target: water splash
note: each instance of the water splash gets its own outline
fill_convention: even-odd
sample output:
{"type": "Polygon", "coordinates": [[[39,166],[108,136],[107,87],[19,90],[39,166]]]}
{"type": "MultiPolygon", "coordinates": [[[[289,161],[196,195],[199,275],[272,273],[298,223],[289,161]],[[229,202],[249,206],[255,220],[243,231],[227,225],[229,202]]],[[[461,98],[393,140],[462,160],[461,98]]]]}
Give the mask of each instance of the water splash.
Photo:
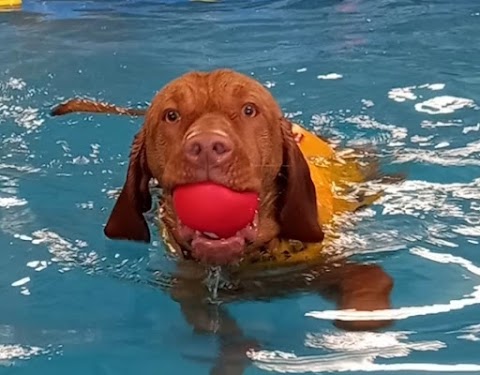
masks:
{"type": "Polygon", "coordinates": [[[0,364],[5,366],[10,365],[17,360],[26,360],[36,356],[48,353],[48,350],[43,348],[33,346],[15,345],[0,345],[0,364]]]}

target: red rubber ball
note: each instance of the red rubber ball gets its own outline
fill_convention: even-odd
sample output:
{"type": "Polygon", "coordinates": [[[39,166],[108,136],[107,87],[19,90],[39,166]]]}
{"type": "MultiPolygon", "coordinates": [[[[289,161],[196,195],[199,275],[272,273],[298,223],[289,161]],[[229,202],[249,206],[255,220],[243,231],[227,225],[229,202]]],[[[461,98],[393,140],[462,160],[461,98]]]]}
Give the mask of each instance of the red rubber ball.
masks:
{"type": "Polygon", "coordinates": [[[258,205],[258,194],[254,192],[238,192],[221,185],[207,182],[193,184],[183,185],[176,188],[173,193],[173,201],[175,210],[181,222],[192,229],[202,232],[210,232],[215,234],[221,238],[228,238],[235,235],[238,231],[244,228],[253,221],[258,205]]]}

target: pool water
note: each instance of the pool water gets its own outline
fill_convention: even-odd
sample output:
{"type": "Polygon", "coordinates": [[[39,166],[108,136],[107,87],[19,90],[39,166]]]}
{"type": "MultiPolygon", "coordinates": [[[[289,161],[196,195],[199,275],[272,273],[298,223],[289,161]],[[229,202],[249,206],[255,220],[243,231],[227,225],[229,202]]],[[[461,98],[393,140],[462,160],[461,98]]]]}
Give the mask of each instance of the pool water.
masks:
{"type": "Polygon", "coordinates": [[[288,0],[225,0],[215,3],[180,1],[25,1],[22,12],[0,13],[0,249],[0,374],[53,374],[208,374],[219,351],[216,337],[196,334],[185,321],[178,306],[163,289],[149,284],[152,268],[167,273],[173,268],[159,241],[145,245],[107,241],[102,232],[118,188],[123,184],[131,141],[142,119],[81,115],[49,118],[50,106],[72,96],[85,96],[125,105],[147,103],[161,86],[186,71],[229,67],[254,76],[272,90],[285,112],[299,123],[346,145],[374,144],[386,171],[407,173],[404,183],[387,186],[385,195],[377,204],[359,214],[358,223],[344,232],[338,245],[361,260],[378,263],[395,279],[391,310],[386,312],[396,323],[381,332],[344,332],[331,325],[336,313],[333,305],[315,294],[303,293],[269,301],[243,301],[230,305],[228,310],[249,337],[254,337],[262,347],[250,353],[245,374],[331,372],[480,372],[480,73],[480,3],[469,0],[336,0],[312,1],[288,0]]]}

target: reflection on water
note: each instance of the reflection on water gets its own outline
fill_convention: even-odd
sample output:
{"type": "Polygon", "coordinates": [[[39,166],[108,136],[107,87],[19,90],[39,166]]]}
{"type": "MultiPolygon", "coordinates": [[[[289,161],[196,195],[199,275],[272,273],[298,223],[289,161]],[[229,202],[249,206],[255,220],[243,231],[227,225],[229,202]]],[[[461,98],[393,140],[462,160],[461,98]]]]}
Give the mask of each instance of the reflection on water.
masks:
{"type": "Polygon", "coordinates": [[[437,340],[433,341],[405,342],[411,332],[399,332],[371,333],[355,333],[323,334],[308,334],[305,343],[307,347],[327,350],[335,353],[321,356],[298,357],[293,354],[281,352],[259,352],[249,351],[248,356],[255,361],[255,365],[262,369],[282,373],[333,372],[357,371],[362,372],[385,371],[430,371],[435,373],[440,372],[476,372],[480,371],[480,365],[472,364],[462,364],[446,365],[427,363],[374,363],[374,359],[387,359],[407,357],[413,352],[440,351],[446,347],[445,343],[437,340]]]}

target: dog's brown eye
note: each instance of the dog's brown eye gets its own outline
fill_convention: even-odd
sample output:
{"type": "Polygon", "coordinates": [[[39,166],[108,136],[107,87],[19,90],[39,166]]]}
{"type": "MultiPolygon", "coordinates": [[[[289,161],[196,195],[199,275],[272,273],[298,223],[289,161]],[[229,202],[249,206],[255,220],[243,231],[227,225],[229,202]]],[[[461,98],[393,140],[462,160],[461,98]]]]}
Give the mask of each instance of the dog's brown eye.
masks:
{"type": "Polygon", "coordinates": [[[257,113],[257,111],[256,107],[252,104],[245,104],[243,108],[243,114],[248,117],[255,117],[257,113]]]}
{"type": "Polygon", "coordinates": [[[164,120],[170,123],[174,123],[180,120],[180,114],[175,110],[168,110],[165,112],[164,119],[164,120]]]}

